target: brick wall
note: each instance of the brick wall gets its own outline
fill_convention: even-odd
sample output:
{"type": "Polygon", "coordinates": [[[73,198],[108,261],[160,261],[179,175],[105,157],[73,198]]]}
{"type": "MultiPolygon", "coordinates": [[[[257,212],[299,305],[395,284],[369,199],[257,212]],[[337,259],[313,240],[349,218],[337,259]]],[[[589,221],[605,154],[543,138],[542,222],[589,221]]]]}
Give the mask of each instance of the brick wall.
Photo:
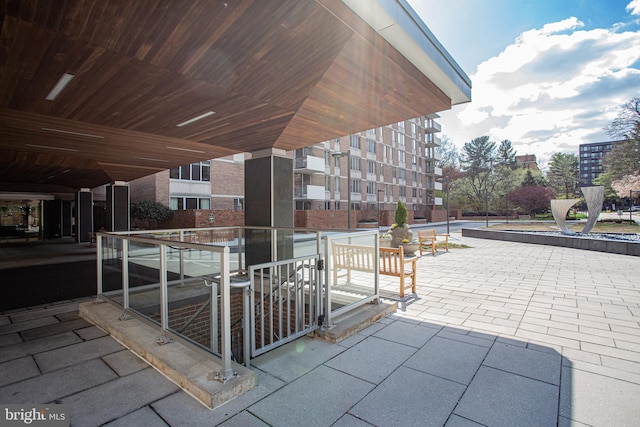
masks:
{"type": "MultiPolygon", "coordinates": [[[[263,300],[264,308],[259,305],[254,306],[256,321],[256,347],[261,349],[262,322],[265,328],[264,344],[268,345],[272,342],[288,336],[295,333],[295,306],[290,307],[289,332],[284,324],[281,337],[277,320],[280,316],[280,308],[278,303],[271,298],[263,300]],[[272,313],[274,330],[272,332],[268,318],[263,322],[259,321],[263,310],[266,317],[272,313]]],[[[192,316],[198,312],[208,300],[208,295],[179,301],[175,301],[170,304],[168,325],[174,332],[180,330],[192,316]]],[[[231,289],[231,298],[230,302],[231,314],[231,333],[233,338],[232,349],[236,358],[243,358],[243,302],[242,289],[231,289]]],[[[210,322],[211,310],[208,306],[197,315],[181,333],[183,335],[208,348],[211,346],[211,327],[210,322]]],[[[149,317],[160,322],[160,312],[156,312],[149,317]]],[[[309,325],[308,309],[305,309],[305,324],[309,325]]],[[[260,295],[256,292],[255,297],[256,302],[260,300],[260,295]]],[[[287,314],[283,312],[283,318],[286,323],[287,314]]],[[[220,336],[217,348],[221,348],[220,336]]],[[[220,313],[220,306],[217,311],[220,313]]]]}
{"type": "Polygon", "coordinates": [[[129,183],[130,191],[130,196],[132,201],[139,200],[152,200],[157,201],[169,207],[169,169],[161,172],[134,180],[129,183]]]}
{"type": "MultiPolygon", "coordinates": [[[[238,162],[232,161],[230,157],[211,161],[211,183],[212,203],[211,207],[217,210],[233,210],[234,206],[234,198],[238,198],[243,199],[245,191],[244,186],[244,168],[242,164],[238,162]]],[[[239,224],[223,224],[226,225],[241,225],[239,224]]]]}
{"type": "MultiPolygon", "coordinates": [[[[295,227],[317,229],[346,229],[348,225],[347,216],[347,210],[299,210],[295,212],[295,227]]],[[[379,226],[391,226],[394,221],[394,215],[395,211],[381,211],[379,214],[379,226]]],[[[352,213],[352,225],[355,229],[359,220],[372,218],[371,212],[364,210],[354,210],[352,213]]],[[[415,224],[414,211],[409,210],[407,217],[407,224],[415,224]]]]}
{"type": "MultiPolygon", "coordinates": [[[[175,331],[180,330],[191,317],[208,301],[209,297],[190,298],[185,300],[172,302],[169,307],[169,315],[168,324],[169,328],[175,331]]],[[[198,314],[181,333],[181,334],[206,347],[210,348],[211,344],[210,340],[211,338],[210,331],[211,308],[207,307],[198,314]]],[[[231,295],[230,304],[231,314],[230,316],[232,328],[231,332],[233,336],[242,336],[242,323],[240,320],[243,316],[243,298],[241,289],[231,289],[231,295]]],[[[234,354],[241,354],[242,339],[238,340],[234,340],[234,354]]],[[[160,323],[160,313],[157,312],[149,316],[160,323]]],[[[221,344],[219,339],[218,345],[220,349],[221,344]]],[[[220,307],[218,307],[218,313],[220,313],[220,307]]],[[[217,321],[220,322],[220,316],[217,321]]]]}
{"type": "Polygon", "coordinates": [[[228,210],[217,210],[180,210],[174,211],[174,215],[170,220],[162,222],[158,224],[158,229],[196,228],[209,227],[238,226],[244,226],[244,211],[228,210]],[[214,223],[209,222],[209,214],[214,214],[214,223]]]}

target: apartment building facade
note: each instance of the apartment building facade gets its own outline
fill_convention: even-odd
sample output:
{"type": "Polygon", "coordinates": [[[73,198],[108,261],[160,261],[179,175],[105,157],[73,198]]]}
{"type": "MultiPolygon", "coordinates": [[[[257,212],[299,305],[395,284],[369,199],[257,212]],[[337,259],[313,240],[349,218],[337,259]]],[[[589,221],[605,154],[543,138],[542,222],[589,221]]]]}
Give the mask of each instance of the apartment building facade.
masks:
{"type": "Polygon", "coordinates": [[[144,199],[157,201],[169,207],[173,210],[191,210],[195,209],[208,210],[212,209],[223,210],[243,210],[244,192],[244,162],[247,154],[242,153],[231,156],[185,165],[138,179],[129,183],[132,201],[144,199]]]}
{"type": "MultiPolygon", "coordinates": [[[[398,200],[406,204],[409,211],[413,211],[413,217],[428,218],[428,212],[436,206],[442,205],[442,197],[437,196],[437,191],[442,189],[441,177],[443,172],[437,165],[440,158],[440,140],[437,135],[442,129],[436,119],[438,115],[434,114],[400,122],[312,145],[289,153],[294,159],[294,196],[296,210],[348,210],[348,201],[351,200],[352,211],[366,211],[357,217],[376,219],[380,211],[393,211],[398,200]]],[[[155,200],[167,205],[173,210],[244,210],[244,161],[248,154],[238,154],[233,156],[186,165],[130,182],[132,200],[141,199],[155,200]]]]}
{"type": "Polygon", "coordinates": [[[441,126],[436,122],[437,114],[404,121],[320,143],[295,151],[294,173],[296,210],[346,210],[350,196],[352,210],[362,210],[376,212],[394,209],[398,199],[404,202],[409,210],[414,212],[414,217],[426,217],[429,209],[436,205],[442,205],[442,198],[436,196],[436,190],[442,190],[442,185],[438,180],[442,175],[442,170],[436,165],[440,159],[440,140],[437,135],[441,126]]]}
{"type": "Polygon", "coordinates": [[[608,141],[610,142],[605,142],[582,144],[579,145],[579,180],[580,186],[589,186],[596,185],[592,182],[603,172],[603,157],[617,144],[624,141],[608,141]]]}

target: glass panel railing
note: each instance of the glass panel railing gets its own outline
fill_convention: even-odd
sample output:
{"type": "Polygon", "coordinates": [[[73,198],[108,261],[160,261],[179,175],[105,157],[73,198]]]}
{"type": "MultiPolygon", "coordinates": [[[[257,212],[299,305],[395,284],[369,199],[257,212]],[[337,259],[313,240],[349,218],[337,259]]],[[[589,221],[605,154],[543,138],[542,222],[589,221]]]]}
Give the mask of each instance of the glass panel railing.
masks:
{"type": "Polygon", "coordinates": [[[128,245],[127,258],[127,277],[129,293],[129,308],[130,308],[159,324],[160,312],[160,254],[159,245],[151,243],[127,240],[128,245]]]}

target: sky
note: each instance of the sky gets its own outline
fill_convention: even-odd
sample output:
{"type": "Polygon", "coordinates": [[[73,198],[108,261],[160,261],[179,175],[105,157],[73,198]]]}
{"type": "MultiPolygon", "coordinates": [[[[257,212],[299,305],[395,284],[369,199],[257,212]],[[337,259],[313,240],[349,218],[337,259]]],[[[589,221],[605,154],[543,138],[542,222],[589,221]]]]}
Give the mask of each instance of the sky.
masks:
{"type": "Polygon", "coordinates": [[[459,148],[476,137],[487,135],[497,143],[508,138],[519,155],[536,154],[540,167],[545,168],[554,152],[577,153],[579,144],[612,140],[604,129],[620,113],[620,106],[634,97],[640,97],[640,0],[407,0],[412,7],[472,81],[472,101],[441,113],[442,136],[446,135],[459,148]]]}

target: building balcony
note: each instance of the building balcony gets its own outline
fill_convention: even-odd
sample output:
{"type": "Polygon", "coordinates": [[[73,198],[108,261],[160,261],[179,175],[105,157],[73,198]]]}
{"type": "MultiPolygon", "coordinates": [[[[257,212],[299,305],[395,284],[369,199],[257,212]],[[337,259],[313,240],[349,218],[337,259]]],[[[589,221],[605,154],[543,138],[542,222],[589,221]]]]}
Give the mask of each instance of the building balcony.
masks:
{"type": "Polygon", "coordinates": [[[425,124],[425,131],[430,133],[434,133],[441,132],[441,126],[439,123],[432,120],[428,120],[425,124]]]}
{"type": "Polygon", "coordinates": [[[434,200],[434,205],[438,206],[442,206],[443,204],[443,198],[441,197],[435,197],[434,200]]]}
{"type": "Polygon", "coordinates": [[[295,199],[300,200],[325,200],[325,190],[324,186],[310,185],[306,185],[302,186],[296,186],[294,189],[294,193],[295,199]]]}
{"type": "Polygon", "coordinates": [[[308,155],[303,157],[299,157],[295,159],[295,163],[294,172],[311,174],[316,173],[325,173],[325,165],[324,158],[308,155]]]}
{"type": "Polygon", "coordinates": [[[425,173],[429,175],[442,176],[442,168],[436,166],[428,165],[427,166],[425,169],[425,173]]]}
{"type": "Polygon", "coordinates": [[[443,186],[441,182],[435,182],[434,185],[434,189],[437,190],[442,190],[443,188],[443,186]]]}

